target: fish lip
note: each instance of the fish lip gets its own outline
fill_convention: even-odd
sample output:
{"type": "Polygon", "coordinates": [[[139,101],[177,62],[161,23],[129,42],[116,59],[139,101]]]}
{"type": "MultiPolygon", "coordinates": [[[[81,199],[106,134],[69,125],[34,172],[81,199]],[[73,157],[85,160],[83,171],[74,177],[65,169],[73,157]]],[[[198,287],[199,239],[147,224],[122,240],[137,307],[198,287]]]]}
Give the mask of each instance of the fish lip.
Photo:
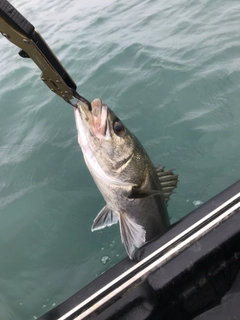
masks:
{"type": "Polygon", "coordinates": [[[88,106],[88,105],[80,101],[79,101],[77,105],[77,109],[82,119],[86,124],[88,123],[89,128],[95,136],[99,138],[106,137],[106,135],[108,131],[108,115],[107,106],[99,99],[94,99],[91,104],[91,110],[88,106]]]}
{"type": "Polygon", "coordinates": [[[94,99],[92,103],[91,104],[91,108],[92,106],[91,112],[93,116],[97,117],[101,114],[103,106],[102,101],[99,99],[94,99]]]}
{"type": "Polygon", "coordinates": [[[77,105],[77,109],[81,116],[82,115],[86,115],[91,114],[92,108],[90,111],[90,109],[86,104],[79,101],[77,105]]]}

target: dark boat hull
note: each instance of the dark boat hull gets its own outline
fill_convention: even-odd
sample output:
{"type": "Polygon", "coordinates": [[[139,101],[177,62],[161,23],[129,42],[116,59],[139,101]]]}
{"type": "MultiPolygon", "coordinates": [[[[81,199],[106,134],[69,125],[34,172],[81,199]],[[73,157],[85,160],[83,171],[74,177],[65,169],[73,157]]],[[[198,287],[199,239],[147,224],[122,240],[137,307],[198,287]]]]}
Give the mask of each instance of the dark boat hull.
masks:
{"type": "MultiPolygon", "coordinates": [[[[240,262],[240,211],[238,207],[229,215],[212,229],[179,252],[160,267],[155,269],[147,277],[143,277],[139,281],[117,296],[112,296],[102,308],[96,308],[94,312],[90,312],[86,319],[106,320],[120,319],[143,320],[149,319],[186,320],[195,318],[199,320],[226,319],[240,319],[240,306],[238,302],[240,297],[240,274],[234,284],[234,282],[239,272],[240,262]],[[222,299],[227,294],[228,299],[222,299]],[[223,318],[224,314],[229,317],[223,318]]],[[[140,249],[136,254],[136,260],[141,261],[192,226],[225,203],[227,204],[223,209],[219,210],[219,215],[229,209],[228,201],[240,192],[240,182],[238,182],[197,209],[169,229],[164,235],[140,249]]],[[[136,264],[127,258],[81,290],[69,299],[42,316],[40,320],[73,319],[80,315],[83,309],[77,308],[88,298],[136,264]]],[[[197,228],[192,231],[193,236],[199,232],[197,228]]],[[[234,200],[238,205],[240,200],[238,198],[234,200]]],[[[183,243],[186,239],[183,237],[179,243],[183,243]]],[[[97,299],[91,303],[96,306],[97,299]]],[[[174,243],[176,249],[178,243],[174,243]]]]}

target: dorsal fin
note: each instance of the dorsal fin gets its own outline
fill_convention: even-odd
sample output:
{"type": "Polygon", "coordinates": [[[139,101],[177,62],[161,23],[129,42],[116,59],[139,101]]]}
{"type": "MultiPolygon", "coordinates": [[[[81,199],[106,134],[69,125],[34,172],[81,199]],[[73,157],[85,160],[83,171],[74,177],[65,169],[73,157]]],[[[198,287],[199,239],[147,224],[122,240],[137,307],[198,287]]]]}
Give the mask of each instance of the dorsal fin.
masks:
{"type": "Polygon", "coordinates": [[[166,204],[167,204],[170,197],[173,191],[177,186],[178,180],[178,175],[173,173],[173,170],[169,170],[165,171],[164,168],[166,167],[158,165],[160,166],[156,166],[156,169],[159,180],[163,191],[166,204]]]}

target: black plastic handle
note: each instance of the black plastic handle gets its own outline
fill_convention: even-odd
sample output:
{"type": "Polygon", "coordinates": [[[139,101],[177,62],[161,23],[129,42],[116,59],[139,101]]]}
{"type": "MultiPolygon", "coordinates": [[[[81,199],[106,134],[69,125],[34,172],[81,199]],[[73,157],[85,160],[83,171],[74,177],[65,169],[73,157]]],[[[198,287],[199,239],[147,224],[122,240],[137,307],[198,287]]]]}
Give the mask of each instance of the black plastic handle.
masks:
{"type": "MultiPolygon", "coordinates": [[[[46,43],[40,35],[40,34],[35,31],[35,27],[24,17],[23,17],[19,11],[6,0],[0,0],[0,16],[13,28],[33,41],[49,62],[58,73],[64,80],[69,87],[75,90],[78,88],[75,83],[65,69],[58,60],[46,43]]],[[[27,57],[27,55],[24,51],[20,51],[20,57],[27,57]]]]}
{"type": "Polygon", "coordinates": [[[32,34],[34,30],[34,26],[25,18],[20,14],[18,10],[14,7],[6,0],[0,0],[0,16],[4,18],[5,21],[9,22],[14,28],[19,30],[20,32],[25,34],[27,37],[31,38],[32,34]]]}
{"type": "MultiPolygon", "coordinates": [[[[67,86],[65,90],[69,92],[69,87],[74,97],[82,101],[87,104],[90,109],[92,104],[86,99],[80,95],[76,92],[77,88],[75,83],[66,70],[62,65],[53,52],[44,40],[40,34],[36,30],[34,26],[13,6],[6,0],[0,0],[0,18],[6,22],[15,31],[23,36],[25,36],[27,41],[32,40],[40,53],[43,60],[43,65],[45,60],[47,60],[49,64],[47,67],[55,70],[67,86]]],[[[21,57],[31,57],[35,62],[37,64],[33,56],[29,55],[29,52],[24,51],[24,47],[11,41],[18,46],[23,49],[19,53],[21,57]]],[[[64,98],[64,92],[57,92],[55,93],[59,95],[64,98]]],[[[42,71],[44,70],[40,67],[39,67],[42,71]]],[[[52,90],[50,85],[51,90],[55,92],[55,90],[52,90]]]]}

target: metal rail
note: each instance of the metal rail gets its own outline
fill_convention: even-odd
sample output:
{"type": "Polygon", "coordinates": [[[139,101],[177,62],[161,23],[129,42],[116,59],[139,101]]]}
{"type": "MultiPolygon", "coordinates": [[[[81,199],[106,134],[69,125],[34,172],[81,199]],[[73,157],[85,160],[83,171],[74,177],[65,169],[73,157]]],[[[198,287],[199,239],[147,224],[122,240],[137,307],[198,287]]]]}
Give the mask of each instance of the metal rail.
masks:
{"type": "Polygon", "coordinates": [[[151,254],[128,270],[92,295],[74,308],[56,320],[63,320],[72,319],[79,320],[86,319],[103,311],[112,302],[112,298],[115,301],[121,298],[121,296],[133,287],[138,285],[144,281],[150,274],[173,258],[182,251],[209,232],[232,215],[240,211],[240,192],[217,208],[212,211],[204,217],[168,242],[151,254]]]}

